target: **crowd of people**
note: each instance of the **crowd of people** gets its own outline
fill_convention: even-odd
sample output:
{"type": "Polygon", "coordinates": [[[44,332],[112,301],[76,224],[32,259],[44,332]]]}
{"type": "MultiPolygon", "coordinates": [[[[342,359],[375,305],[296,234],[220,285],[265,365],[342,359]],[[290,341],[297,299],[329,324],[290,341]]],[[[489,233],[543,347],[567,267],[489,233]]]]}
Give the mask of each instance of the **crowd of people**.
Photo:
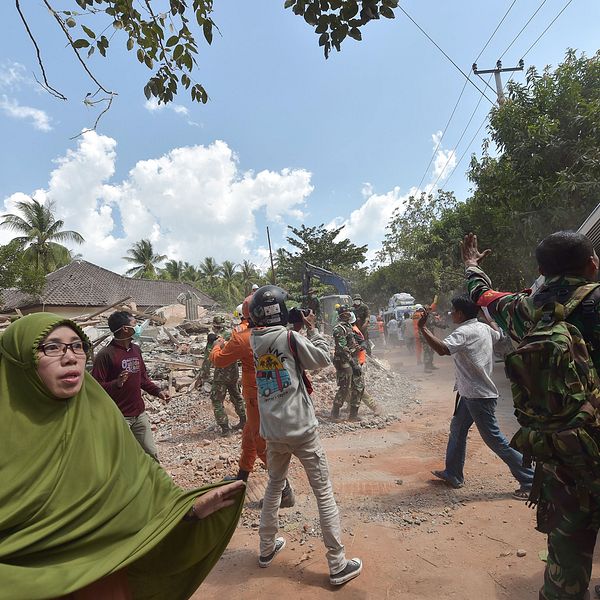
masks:
{"type": "MultiPolygon", "coordinates": [[[[141,390],[168,402],[170,395],[149,379],[139,346],[133,341],[139,332],[134,316],[121,310],[108,318],[113,340],[96,357],[90,374],[85,369],[91,342],[75,322],[47,312],[18,318],[0,337],[0,437],[4,442],[0,470],[0,600],[83,599],[189,598],[223,553],[237,525],[244,500],[244,490],[258,457],[268,469],[268,481],[260,513],[258,567],[267,568],[287,544],[278,533],[278,509],[295,506],[295,495],[287,474],[292,455],[303,467],[317,503],[331,586],[342,586],[362,573],[362,559],[346,557],[341,523],[311,395],[313,386],[307,372],[334,364],[339,389],[332,400],[331,419],[339,419],[346,404],[349,420],[359,420],[359,408],[366,398],[363,369],[369,353],[369,309],[360,296],[337,308],[337,322],[332,330],[333,348],[319,329],[322,322],[313,289],[301,307],[291,309],[285,290],[270,284],[253,290],[239,308],[240,323],[228,332],[221,317],[214,318],[206,349],[202,381],[210,381],[215,420],[223,436],[242,430],[242,446],[238,472],[213,485],[187,491],[176,486],[160,465],[141,390]],[[223,406],[227,393],[239,420],[232,428],[223,406]],[[243,367],[240,391],[238,363],[243,367]]],[[[589,239],[572,232],[559,232],[542,240],[535,253],[545,283],[535,294],[496,292],[480,265],[490,251],[480,251],[473,233],[462,241],[467,293],[452,298],[450,314],[454,329],[441,339],[433,327],[443,328],[442,318],[426,308],[387,322],[388,335],[397,337],[411,350],[421,347],[425,372],[433,370],[433,354],[452,356],[455,368],[455,410],[451,421],[444,468],[431,473],[453,488],[463,487],[468,432],[474,423],[486,445],[502,459],[520,486],[512,495],[537,505],[538,530],[548,534],[548,556],[540,600],[583,600],[587,598],[595,542],[600,523],[600,311],[599,259],[589,239]],[[506,334],[517,348],[505,360],[520,429],[511,442],[501,433],[495,413],[499,393],[493,379],[494,345],[506,334]]]]}

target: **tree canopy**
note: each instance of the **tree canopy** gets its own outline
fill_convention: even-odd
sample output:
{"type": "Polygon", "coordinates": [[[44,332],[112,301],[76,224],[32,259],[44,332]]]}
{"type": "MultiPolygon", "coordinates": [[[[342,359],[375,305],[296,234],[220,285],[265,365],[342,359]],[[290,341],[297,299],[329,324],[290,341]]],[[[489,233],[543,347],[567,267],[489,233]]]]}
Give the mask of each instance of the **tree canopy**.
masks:
{"type": "Polygon", "coordinates": [[[138,278],[156,279],[158,277],[159,269],[158,265],[168,258],[164,255],[158,255],[154,250],[151,241],[146,238],[134,243],[131,248],[127,250],[127,255],[122,258],[133,265],[125,274],[138,278]]]}
{"type": "MultiPolygon", "coordinates": [[[[111,44],[112,32],[120,32],[115,41],[123,42],[127,50],[135,53],[137,60],[152,73],[143,89],[147,98],[155,97],[159,103],[170,103],[182,87],[188,91],[192,100],[203,103],[208,102],[208,93],[202,83],[193,80],[198,66],[199,47],[202,42],[211,45],[217,26],[213,19],[213,0],[169,0],[162,3],[145,0],[135,3],[130,0],[72,0],[70,8],[57,7],[54,0],[41,0],[53,17],[80,64],[102,95],[88,94],[85,101],[91,105],[107,101],[109,106],[115,93],[98,80],[86,61],[96,51],[105,58],[111,44]]],[[[327,59],[332,48],[340,51],[342,42],[348,37],[360,41],[362,27],[372,20],[382,17],[392,19],[399,0],[285,0],[284,7],[303,18],[315,31],[327,59]]],[[[15,0],[15,4],[26,31],[35,47],[44,85],[49,92],[62,99],[67,98],[50,84],[36,38],[20,5],[20,0],[15,0]]]]}

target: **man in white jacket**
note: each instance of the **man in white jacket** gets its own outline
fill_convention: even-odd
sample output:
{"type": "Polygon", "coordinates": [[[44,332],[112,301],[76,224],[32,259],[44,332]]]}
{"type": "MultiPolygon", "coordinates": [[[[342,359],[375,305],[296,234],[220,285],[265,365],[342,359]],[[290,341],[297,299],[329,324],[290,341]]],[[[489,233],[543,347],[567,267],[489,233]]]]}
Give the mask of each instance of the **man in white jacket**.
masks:
{"type": "Polygon", "coordinates": [[[307,338],[286,328],[288,313],[285,303],[287,296],[285,290],[268,284],[256,291],[250,303],[250,315],[254,324],[251,339],[256,371],[261,436],[267,441],[267,460],[269,479],[264,498],[259,529],[260,541],[259,567],[267,567],[286,544],[284,537],[277,537],[278,525],[278,510],[291,456],[295,455],[302,464],[317,501],[323,538],[327,553],[331,585],[341,585],[358,576],[362,569],[362,562],[359,558],[346,559],[341,537],[341,528],[338,509],[334,498],[327,461],[317,430],[318,423],[303,375],[304,370],[319,369],[331,364],[328,344],[316,329],[316,318],[312,312],[303,317],[307,333],[307,338]]]}

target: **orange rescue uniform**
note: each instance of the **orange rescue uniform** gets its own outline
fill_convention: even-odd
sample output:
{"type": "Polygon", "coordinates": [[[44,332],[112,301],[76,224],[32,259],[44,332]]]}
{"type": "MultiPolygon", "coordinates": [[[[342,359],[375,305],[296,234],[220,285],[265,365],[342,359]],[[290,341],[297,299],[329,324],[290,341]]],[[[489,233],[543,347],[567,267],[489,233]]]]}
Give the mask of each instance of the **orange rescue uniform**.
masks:
{"type": "Polygon", "coordinates": [[[247,326],[240,331],[239,326],[234,329],[229,340],[222,348],[215,344],[209,358],[215,367],[224,368],[239,360],[242,365],[242,394],[245,400],[247,420],[242,433],[242,452],[239,462],[240,470],[252,472],[257,455],[266,466],[266,442],[260,435],[260,419],[257,398],[257,388],[253,355],[250,343],[251,330],[247,326]]]}

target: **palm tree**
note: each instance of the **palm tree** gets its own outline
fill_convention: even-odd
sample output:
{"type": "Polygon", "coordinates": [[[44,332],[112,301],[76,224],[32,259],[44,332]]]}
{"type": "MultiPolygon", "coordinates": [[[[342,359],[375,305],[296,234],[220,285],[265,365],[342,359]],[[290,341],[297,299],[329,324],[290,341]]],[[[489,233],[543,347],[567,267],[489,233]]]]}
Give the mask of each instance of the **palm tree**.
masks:
{"type": "Polygon", "coordinates": [[[157,264],[167,259],[166,255],[161,255],[155,254],[152,244],[149,239],[142,239],[134,244],[127,252],[127,256],[121,258],[134,265],[132,268],[126,271],[126,275],[132,276],[135,278],[143,278],[156,279],[157,275],[157,264]]]}
{"type": "Polygon", "coordinates": [[[14,214],[10,213],[2,215],[3,219],[0,226],[24,234],[13,239],[23,250],[25,259],[33,265],[36,271],[41,271],[45,274],[69,263],[72,259],[72,254],[61,242],[69,242],[81,245],[85,240],[78,232],[70,230],[63,230],[64,222],[60,220],[56,220],[53,211],[54,207],[53,203],[43,204],[32,198],[28,201],[18,201],[16,207],[20,214],[14,214]]]}
{"type": "Polygon", "coordinates": [[[244,295],[247,296],[250,294],[252,285],[257,282],[260,277],[256,266],[251,262],[245,259],[240,266],[239,264],[240,269],[238,273],[239,278],[243,287],[244,295]]]}
{"type": "Polygon", "coordinates": [[[191,283],[195,283],[199,281],[201,276],[197,268],[188,262],[185,262],[183,266],[182,279],[183,281],[191,283]]]}
{"type": "Polygon", "coordinates": [[[231,261],[227,260],[223,262],[221,269],[221,276],[223,287],[228,298],[230,301],[235,296],[239,296],[240,292],[236,284],[236,274],[237,276],[236,265],[231,261]]]}
{"type": "Polygon", "coordinates": [[[160,271],[160,278],[169,280],[180,281],[182,280],[185,267],[183,261],[178,261],[171,259],[165,263],[164,267],[160,271]]]}
{"type": "Polygon", "coordinates": [[[204,280],[212,286],[215,284],[218,278],[221,273],[221,266],[217,263],[213,257],[206,257],[200,264],[198,269],[201,276],[204,280]]]}

